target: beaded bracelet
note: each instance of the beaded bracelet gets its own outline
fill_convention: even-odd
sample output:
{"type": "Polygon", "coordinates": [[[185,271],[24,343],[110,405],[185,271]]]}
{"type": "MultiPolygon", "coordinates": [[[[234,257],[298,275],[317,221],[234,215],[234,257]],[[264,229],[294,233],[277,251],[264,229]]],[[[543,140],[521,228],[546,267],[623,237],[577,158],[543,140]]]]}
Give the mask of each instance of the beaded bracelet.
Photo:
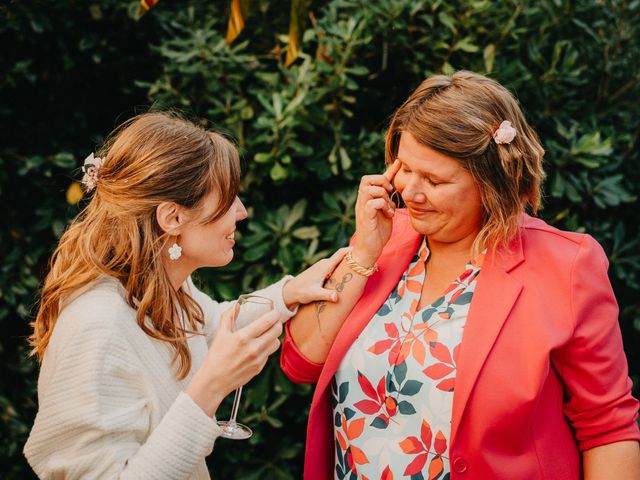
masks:
{"type": "Polygon", "coordinates": [[[352,251],[350,248],[345,257],[345,263],[355,272],[363,276],[368,277],[372,275],[379,269],[377,263],[370,267],[365,267],[360,264],[355,260],[353,259],[352,255],[352,251]]]}

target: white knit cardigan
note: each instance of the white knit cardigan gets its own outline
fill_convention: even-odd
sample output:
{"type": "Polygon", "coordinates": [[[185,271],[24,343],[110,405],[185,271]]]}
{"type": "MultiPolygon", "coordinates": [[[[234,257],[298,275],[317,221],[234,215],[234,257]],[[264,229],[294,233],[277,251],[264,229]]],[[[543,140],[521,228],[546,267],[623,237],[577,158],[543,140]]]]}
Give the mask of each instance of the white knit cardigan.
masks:
{"type": "MultiPolygon", "coordinates": [[[[184,380],[177,380],[171,360],[173,352],[168,345],[146,335],[136,322],[135,311],[127,304],[124,289],[116,279],[104,278],[81,292],[63,306],[42,363],[38,384],[39,411],[23,453],[39,477],[45,479],[210,479],[204,458],[211,453],[220,429],[212,418],[205,414],[184,391],[193,375],[203,362],[223,311],[231,306],[230,302],[217,303],[195,288],[190,278],[184,286],[203,309],[206,323],[204,334],[191,336],[188,341],[192,357],[192,369],[184,380]]],[[[291,277],[285,277],[279,282],[256,293],[271,298],[284,321],[295,314],[287,309],[282,297],[282,286],[291,277]]],[[[238,319],[238,329],[256,318],[260,311],[243,311],[243,317],[238,319]]]]}

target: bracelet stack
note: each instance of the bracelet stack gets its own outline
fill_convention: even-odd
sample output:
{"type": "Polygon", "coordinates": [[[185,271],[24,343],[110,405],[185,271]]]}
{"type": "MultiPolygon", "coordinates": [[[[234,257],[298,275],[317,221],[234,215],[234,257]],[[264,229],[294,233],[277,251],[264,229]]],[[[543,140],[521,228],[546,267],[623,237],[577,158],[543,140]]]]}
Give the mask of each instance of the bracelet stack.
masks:
{"type": "Polygon", "coordinates": [[[368,277],[372,275],[379,269],[377,263],[370,267],[366,267],[360,264],[355,260],[353,259],[352,255],[352,251],[350,248],[345,257],[345,261],[346,265],[350,267],[353,271],[363,276],[368,277]]]}

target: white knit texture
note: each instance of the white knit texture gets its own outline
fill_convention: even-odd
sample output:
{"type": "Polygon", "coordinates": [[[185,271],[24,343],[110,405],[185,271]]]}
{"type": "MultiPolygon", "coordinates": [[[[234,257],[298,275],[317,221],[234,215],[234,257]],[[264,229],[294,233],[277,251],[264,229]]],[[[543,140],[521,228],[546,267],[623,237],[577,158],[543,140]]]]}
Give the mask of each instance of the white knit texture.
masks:
{"type": "MultiPolygon", "coordinates": [[[[60,314],[42,364],[38,385],[39,410],[24,452],[34,471],[43,479],[104,479],[108,478],[169,480],[210,478],[204,459],[210,454],[220,430],[213,419],[207,416],[184,391],[194,373],[202,364],[222,312],[232,306],[231,302],[217,303],[195,288],[190,279],[186,285],[205,313],[205,336],[193,336],[188,340],[192,356],[192,369],[184,380],[178,381],[171,363],[172,351],[169,346],[146,335],[137,325],[134,310],[126,304],[124,290],[116,280],[108,278],[93,285],[66,304],[60,314]]],[[[257,293],[273,300],[284,322],[294,314],[285,307],[281,290],[288,277],[257,293]]],[[[253,320],[261,312],[255,311],[239,321],[239,327],[253,320]]]]}

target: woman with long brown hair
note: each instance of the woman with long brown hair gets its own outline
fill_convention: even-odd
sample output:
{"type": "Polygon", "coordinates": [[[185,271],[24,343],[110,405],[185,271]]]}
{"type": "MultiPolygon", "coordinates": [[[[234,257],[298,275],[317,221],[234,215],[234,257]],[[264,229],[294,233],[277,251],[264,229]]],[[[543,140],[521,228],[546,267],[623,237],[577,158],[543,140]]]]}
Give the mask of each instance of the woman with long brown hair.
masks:
{"type": "Polygon", "coordinates": [[[39,410],[24,453],[40,478],[100,478],[209,479],[205,460],[220,432],[214,415],[222,399],[261,371],[269,355],[278,349],[282,322],[292,316],[297,305],[316,300],[337,300],[336,293],[322,287],[323,278],[340,262],[343,251],[318,263],[294,278],[289,276],[257,293],[271,300],[276,308],[266,313],[257,307],[236,318],[231,312],[232,302],[217,303],[194,287],[190,274],[200,267],[225,265],[232,260],[236,224],[248,215],[237,196],[241,179],[237,149],[224,137],[169,113],[148,113],[133,118],[115,131],[97,154],[86,159],[84,182],[93,196],[61,238],[44,285],[30,343],[42,363],[38,386],[39,410]]]}

